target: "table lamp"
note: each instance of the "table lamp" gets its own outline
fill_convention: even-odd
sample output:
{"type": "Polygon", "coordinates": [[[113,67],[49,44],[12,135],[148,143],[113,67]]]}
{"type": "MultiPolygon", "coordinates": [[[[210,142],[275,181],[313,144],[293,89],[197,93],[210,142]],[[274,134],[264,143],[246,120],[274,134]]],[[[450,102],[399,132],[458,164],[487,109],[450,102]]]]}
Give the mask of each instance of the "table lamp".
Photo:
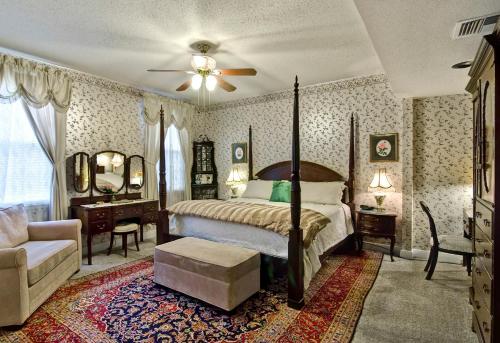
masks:
{"type": "Polygon", "coordinates": [[[386,210],[382,207],[385,197],[386,197],[385,192],[395,191],[394,190],[389,178],[386,173],[386,168],[380,168],[375,174],[369,186],[369,191],[374,192],[374,196],[377,204],[377,211],[382,212],[386,210]]]}
{"type": "Polygon", "coordinates": [[[226,182],[226,185],[230,186],[231,191],[232,193],[231,197],[236,197],[237,195],[238,186],[242,184],[243,182],[241,176],[237,167],[232,167],[228,178],[226,182]]]}

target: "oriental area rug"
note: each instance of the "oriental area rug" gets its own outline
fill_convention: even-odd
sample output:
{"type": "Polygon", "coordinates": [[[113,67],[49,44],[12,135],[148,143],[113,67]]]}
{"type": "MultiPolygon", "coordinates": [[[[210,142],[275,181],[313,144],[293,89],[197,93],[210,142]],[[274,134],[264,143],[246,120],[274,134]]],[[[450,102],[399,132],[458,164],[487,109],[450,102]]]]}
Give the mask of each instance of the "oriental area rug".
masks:
{"type": "Polygon", "coordinates": [[[79,279],[69,281],[59,289],[32,315],[21,329],[0,329],[0,342],[183,342],[350,342],[363,307],[363,303],[377,276],[383,255],[379,253],[366,251],[359,255],[335,255],[328,258],[306,292],[306,304],[302,310],[293,310],[286,306],[286,279],[278,280],[249,299],[232,312],[225,312],[203,302],[155,284],[153,280],[153,262],[151,258],[136,261],[79,279]]]}

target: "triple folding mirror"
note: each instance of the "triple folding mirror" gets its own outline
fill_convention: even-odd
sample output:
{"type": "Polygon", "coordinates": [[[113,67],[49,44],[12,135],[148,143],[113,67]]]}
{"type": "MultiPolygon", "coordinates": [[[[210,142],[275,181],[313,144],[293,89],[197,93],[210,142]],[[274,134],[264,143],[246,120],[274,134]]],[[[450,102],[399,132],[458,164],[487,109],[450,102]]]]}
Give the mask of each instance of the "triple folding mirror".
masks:
{"type": "Polygon", "coordinates": [[[73,155],[73,173],[74,177],[73,181],[75,191],[81,193],[87,192],[92,185],[98,192],[111,194],[119,192],[123,187],[127,187],[131,189],[138,190],[142,188],[144,184],[145,163],[143,157],[138,155],[133,155],[128,158],[121,152],[110,150],[95,153],[92,157],[83,152],[78,152],[73,155]]]}

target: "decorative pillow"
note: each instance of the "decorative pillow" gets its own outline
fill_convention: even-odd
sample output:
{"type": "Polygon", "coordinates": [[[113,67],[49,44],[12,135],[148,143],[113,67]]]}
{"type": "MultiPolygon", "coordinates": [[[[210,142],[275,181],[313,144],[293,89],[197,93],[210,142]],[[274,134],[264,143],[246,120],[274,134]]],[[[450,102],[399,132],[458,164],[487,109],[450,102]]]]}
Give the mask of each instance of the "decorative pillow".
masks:
{"type": "Polygon", "coordinates": [[[301,181],[301,201],[305,203],[312,203],[327,204],[340,205],[342,202],[343,191],[345,188],[345,184],[343,181],[337,182],[305,182],[301,181]]]}
{"type": "Polygon", "coordinates": [[[275,181],[273,182],[272,193],[270,199],[271,202],[285,202],[290,203],[291,199],[291,183],[288,181],[275,181]]]}
{"type": "Polygon", "coordinates": [[[19,204],[5,209],[0,209],[0,248],[13,248],[29,240],[28,229],[28,219],[23,205],[19,204]]]}
{"type": "Polygon", "coordinates": [[[248,183],[246,188],[244,192],[241,196],[243,198],[255,198],[264,199],[268,200],[272,192],[273,185],[273,181],[261,180],[250,180],[248,183]]]}

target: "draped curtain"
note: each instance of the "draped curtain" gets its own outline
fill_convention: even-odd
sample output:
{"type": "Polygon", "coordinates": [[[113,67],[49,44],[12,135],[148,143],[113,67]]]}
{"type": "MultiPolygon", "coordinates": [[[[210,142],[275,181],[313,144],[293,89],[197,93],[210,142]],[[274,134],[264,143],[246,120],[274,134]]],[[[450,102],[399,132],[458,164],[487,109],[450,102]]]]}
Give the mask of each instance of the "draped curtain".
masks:
{"type": "Polygon", "coordinates": [[[159,130],[160,108],[163,105],[165,128],[165,136],[169,126],[173,124],[179,131],[179,137],[184,164],[184,196],[186,200],[191,198],[191,178],[190,173],[192,161],[192,153],[190,147],[192,132],[191,124],[194,113],[194,106],[182,102],[151,94],[144,94],[143,105],[142,111],[145,119],[146,125],[145,160],[146,158],[146,197],[152,199],[158,199],[158,181],[156,171],[156,165],[159,161],[160,153],[159,130]]]}
{"type": "Polygon", "coordinates": [[[66,127],[66,114],[70,106],[72,82],[68,75],[61,70],[27,60],[0,54],[0,103],[12,103],[22,98],[24,109],[39,143],[53,166],[51,191],[49,209],[49,220],[65,219],[67,215],[67,205],[65,159],[66,127]]]}

